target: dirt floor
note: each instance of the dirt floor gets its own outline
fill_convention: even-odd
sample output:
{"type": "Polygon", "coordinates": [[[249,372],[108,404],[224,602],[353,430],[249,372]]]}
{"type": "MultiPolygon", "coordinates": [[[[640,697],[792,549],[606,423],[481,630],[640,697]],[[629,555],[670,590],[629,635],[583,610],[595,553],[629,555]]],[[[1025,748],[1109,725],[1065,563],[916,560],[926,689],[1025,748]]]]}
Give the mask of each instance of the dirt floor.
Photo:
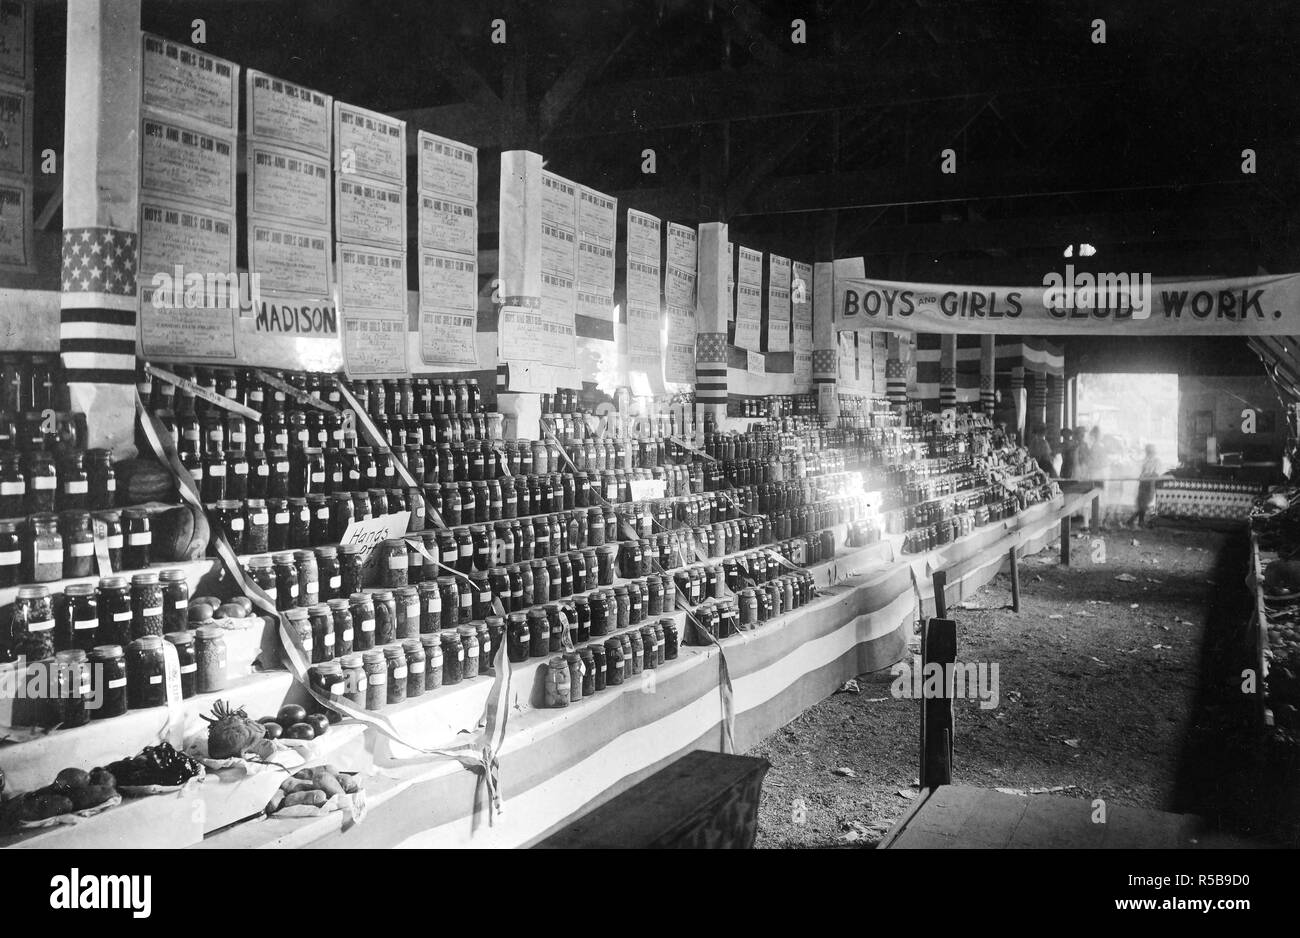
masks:
{"type": "MultiPolygon", "coordinates": [[[[1280,823],[1252,741],[1248,705],[1238,687],[1245,656],[1241,639],[1247,614],[1245,537],[1241,534],[1160,527],[1135,532],[1112,530],[1095,539],[1075,532],[1071,567],[1062,567],[1054,547],[1021,563],[1022,612],[1010,612],[1010,579],[1005,573],[949,613],[958,621],[959,661],[998,663],[1000,701],[992,710],[966,699],[956,704],[955,783],[1016,790],[1037,797],[1103,798],[1111,803],[1198,814],[1220,829],[1300,846],[1300,823],[1280,823]]],[[[885,671],[858,677],[856,690],[841,691],[806,712],[749,752],[770,760],[760,811],[759,847],[873,847],[917,795],[919,703],[891,697],[892,674],[885,671]]]]}

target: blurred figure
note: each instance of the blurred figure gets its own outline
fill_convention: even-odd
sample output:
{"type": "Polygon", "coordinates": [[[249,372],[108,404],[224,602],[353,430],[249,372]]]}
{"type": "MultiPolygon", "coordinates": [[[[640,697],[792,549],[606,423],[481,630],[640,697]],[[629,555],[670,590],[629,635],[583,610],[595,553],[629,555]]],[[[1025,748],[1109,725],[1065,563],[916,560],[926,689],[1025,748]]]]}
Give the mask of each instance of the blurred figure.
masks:
{"type": "Polygon", "coordinates": [[[1092,461],[1092,449],[1087,440],[1088,431],[1081,427],[1075,429],[1075,458],[1076,478],[1086,480],[1091,479],[1093,470],[1092,461]]]}
{"type": "Polygon", "coordinates": [[[1053,453],[1045,434],[1045,425],[1039,424],[1034,427],[1027,447],[1029,455],[1036,461],[1041,469],[1049,476],[1054,476],[1053,453]]]}
{"type": "Polygon", "coordinates": [[[1077,444],[1072,429],[1062,428],[1060,432],[1060,440],[1058,449],[1061,459],[1059,474],[1061,479],[1072,479],[1076,477],[1077,444]]]}
{"type": "Polygon", "coordinates": [[[1160,475],[1160,467],[1156,453],[1156,447],[1152,444],[1147,444],[1145,448],[1145,457],[1140,469],[1136,511],[1128,521],[1128,525],[1134,527],[1146,527],[1146,516],[1149,509],[1154,500],[1155,490],[1155,478],[1160,475]]]}

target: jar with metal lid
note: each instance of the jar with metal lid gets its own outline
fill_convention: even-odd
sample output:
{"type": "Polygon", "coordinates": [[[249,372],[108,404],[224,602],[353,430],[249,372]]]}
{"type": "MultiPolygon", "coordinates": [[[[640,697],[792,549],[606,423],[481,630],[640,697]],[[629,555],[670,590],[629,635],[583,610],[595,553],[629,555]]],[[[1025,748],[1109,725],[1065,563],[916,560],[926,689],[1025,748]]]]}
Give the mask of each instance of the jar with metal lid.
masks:
{"type": "Polygon", "coordinates": [[[507,616],[506,637],[508,661],[517,663],[527,660],[531,654],[531,629],[528,617],[525,612],[512,612],[507,616]]]}
{"type": "Polygon", "coordinates": [[[55,621],[52,599],[49,589],[44,586],[20,586],[13,604],[10,631],[11,649],[15,655],[24,656],[30,661],[48,658],[55,653],[55,621]]]}
{"type": "Polygon", "coordinates": [[[190,593],[188,581],[184,570],[174,569],[164,569],[157,574],[161,590],[163,610],[163,632],[183,631],[187,629],[190,593]]]}
{"type": "Polygon", "coordinates": [[[573,600],[574,619],[575,619],[574,642],[585,642],[589,640],[591,633],[591,610],[587,596],[575,596],[573,600]]]}
{"type": "Polygon", "coordinates": [[[284,611],[297,605],[300,588],[298,573],[292,552],[279,552],[272,556],[275,584],[275,590],[274,594],[278,611],[284,611]]]}
{"type": "Polygon", "coordinates": [[[372,589],[370,593],[375,612],[375,625],[374,640],[376,646],[392,644],[397,638],[396,632],[397,620],[396,602],[393,594],[390,590],[382,589],[372,589]]]}
{"type": "Polygon", "coordinates": [[[94,539],[91,529],[89,512],[80,510],[62,512],[58,519],[58,528],[63,545],[62,578],[75,578],[91,576],[94,571],[94,539]]]}
{"type": "Polygon", "coordinates": [[[92,649],[99,642],[99,616],[94,585],[87,583],[74,583],[67,586],[64,591],[65,602],[55,610],[54,648],[59,651],[76,648],[85,651],[92,649]]]}
{"type": "Polygon", "coordinates": [[[289,516],[289,547],[293,549],[305,549],[311,546],[311,512],[305,497],[292,496],[287,499],[289,516]]]}
{"type": "Polygon", "coordinates": [[[628,619],[629,625],[638,625],[644,620],[645,614],[644,592],[645,586],[645,579],[637,579],[630,582],[627,587],[629,606],[629,615],[628,619]]]}
{"type": "Polygon", "coordinates": [[[17,522],[0,520],[0,589],[12,587],[19,583],[22,557],[21,541],[17,522]]]}
{"type": "Polygon", "coordinates": [[[0,517],[17,517],[27,512],[27,489],[26,478],[22,470],[22,459],[18,453],[0,453],[0,517]]]}
{"type": "Polygon", "coordinates": [[[477,667],[476,674],[481,675],[488,675],[491,671],[493,663],[491,636],[485,621],[476,621],[465,627],[474,630],[476,642],[477,667]]]}
{"type": "Polygon", "coordinates": [[[351,595],[348,602],[353,624],[353,648],[357,651],[367,651],[375,646],[376,612],[371,593],[358,592],[351,595]]]}
{"type": "Polygon", "coordinates": [[[83,510],[87,508],[89,486],[84,453],[80,451],[73,451],[64,456],[59,477],[60,484],[57,501],[61,510],[83,510]]]}
{"type": "Polygon", "coordinates": [[[607,651],[603,642],[593,642],[584,647],[583,651],[589,652],[592,658],[593,693],[605,689],[607,680],[607,651]]]}
{"type": "Polygon", "coordinates": [[[488,616],[484,623],[487,636],[487,644],[480,640],[481,650],[481,663],[486,657],[487,665],[490,669],[495,667],[497,653],[502,647],[506,639],[506,629],[505,618],[501,616],[488,616]]]}
{"type": "Polygon", "coordinates": [[[440,636],[436,634],[422,634],[419,638],[425,657],[425,691],[437,689],[443,685],[443,654],[440,636]]]}
{"type": "Polygon", "coordinates": [[[442,645],[443,667],[443,685],[457,685],[461,680],[465,657],[465,650],[456,629],[445,629],[438,634],[442,645]]]}
{"type": "Polygon", "coordinates": [[[563,656],[557,656],[550,659],[547,663],[547,669],[544,685],[544,697],[545,705],[550,708],[559,708],[568,706],[570,700],[571,678],[570,666],[563,656]]]}
{"type": "Polygon", "coordinates": [[[381,576],[381,583],[389,589],[408,585],[408,578],[409,566],[405,541],[401,538],[391,538],[383,541],[379,548],[379,555],[378,560],[381,576]]]}
{"type": "Polygon", "coordinates": [[[656,667],[662,666],[666,659],[665,646],[665,632],[662,619],[650,625],[654,632],[655,638],[656,667]]]}
{"type": "Polygon", "coordinates": [[[266,500],[269,524],[267,549],[273,551],[280,551],[289,547],[291,540],[290,510],[288,500],[282,497],[268,497],[266,500]]]}
{"type": "Polygon", "coordinates": [[[403,586],[392,591],[396,613],[395,628],[395,640],[402,640],[420,635],[421,619],[421,607],[419,590],[413,586],[403,586]]]}
{"type": "Polygon", "coordinates": [[[106,719],[123,715],[127,710],[127,677],[125,656],[121,645],[110,644],[97,646],[88,655],[90,675],[91,697],[101,704],[90,712],[91,720],[106,719]]]}
{"type": "Polygon", "coordinates": [[[127,696],[129,709],[134,710],[163,706],[166,702],[166,665],[162,638],[158,635],[144,635],[134,640],[128,645],[125,655],[127,682],[127,696]]]}
{"type": "Polygon", "coordinates": [[[658,666],[656,631],[652,625],[643,625],[639,630],[642,649],[642,670],[652,670],[658,666]]]}
{"type": "Polygon", "coordinates": [[[320,601],[326,601],[340,595],[342,587],[342,575],[336,546],[322,545],[314,549],[318,574],[318,591],[320,601]]]}
{"type": "Polygon", "coordinates": [[[343,544],[337,548],[339,564],[340,585],[338,589],[338,596],[351,596],[361,591],[363,585],[362,580],[362,549],[360,544],[343,544]]]}
{"type": "Polygon", "coordinates": [[[24,566],[29,579],[37,583],[52,582],[63,579],[64,555],[63,539],[59,532],[57,516],[46,513],[31,516],[28,520],[29,537],[24,554],[24,566]]]}
{"type": "Polygon", "coordinates": [[[341,656],[339,663],[343,672],[344,686],[343,695],[353,706],[365,708],[367,700],[368,678],[364,664],[363,654],[357,653],[352,653],[341,656]]]}
{"type": "Polygon", "coordinates": [[[418,636],[402,640],[401,647],[405,653],[407,674],[406,697],[413,698],[422,696],[427,688],[426,668],[427,658],[422,641],[418,636]]]}
{"type": "Polygon", "coordinates": [[[310,645],[304,648],[310,650],[310,662],[316,664],[335,658],[335,639],[334,624],[331,609],[326,603],[316,603],[306,608],[308,627],[307,635],[310,640],[310,645]]]}
{"type": "Polygon", "coordinates": [[[197,693],[197,661],[195,651],[195,634],[189,631],[171,631],[164,636],[165,640],[171,643],[176,650],[179,664],[181,691],[183,699],[189,699],[197,693]]]}
{"type": "Polygon", "coordinates": [[[320,600],[319,586],[320,576],[315,553],[308,549],[301,549],[293,552],[293,561],[298,585],[296,604],[303,607],[317,604],[320,600]]]}
{"type": "Polygon", "coordinates": [[[215,626],[203,626],[195,631],[194,655],[197,668],[196,675],[196,689],[198,693],[214,693],[225,689],[228,681],[228,671],[227,648],[224,636],[224,630],[215,626]]]}
{"type": "Polygon", "coordinates": [[[153,572],[141,572],[133,575],[131,579],[132,637],[137,638],[148,635],[161,636],[164,632],[164,597],[158,574],[153,572]]]}
{"type": "Polygon", "coordinates": [[[675,621],[671,618],[662,618],[659,622],[664,632],[664,660],[671,660],[678,658],[679,640],[679,632],[675,621]]]}
{"type": "Polygon", "coordinates": [[[621,584],[613,587],[614,605],[614,629],[622,629],[628,627],[630,614],[630,604],[627,586],[621,584]]]}
{"type": "Polygon", "coordinates": [[[142,509],[129,508],[123,510],[120,515],[123,527],[124,542],[122,557],[123,569],[130,570],[141,569],[150,566],[151,556],[152,532],[148,513],[142,509]]]}
{"type": "Polygon", "coordinates": [[[599,576],[599,564],[597,556],[597,549],[593,547],[585,547],[581,552],[583,560],[584,575],[581,589],[588,591],[597,588],[599,576]]]}
{"type": "Polygon", "coordinates": [[[417,586],[417,593],[419,605],[419,633],[424,634],[436,633],[441,628],[442,610],[442,600],[441,591],[436,581],[424,581],[417,586]]]}
{"type": "Polygon", "coordinates": [[[616,625],[616,620],[611,623],[609,594],[603,590],[596,590],[589,594],[588,601],[590,612],[590,636],[602,636],[608,634],[616,625]]]}
{"type": "Polygon", "coordinates": [[[326,601],[326,606],[329,612],[333,634],[332,644],[335,655],[342,656],[350,654],[353,650],[354,627],[348,600],[341,597],[336,597],[326,601]]]}
{"type": "Polygon", "coordinates": [[[331,703],[344,699],[346,692],[346,679],[340,662],[332,660],[327,660],[313,665],[308,670],[310,688],[314,690],[318,696],[331,703]]]}
{"type": "MultiPolygon", "coordinates": [[[[581,695],[585,697],[591,697],[597,690],[596,681],[597,676],[595,659],[592,647],[584,647],[575,652],[581,665],[581,695]]],[[[572,665],[571,667],[571,683],[572,681],[572,665]]]]}
{"type": "Polygon", "coordinates": [[[24,511],[29,514],[55,512],[58,491],[58,472],[54,461],[48,454],[38,452],[28,454],[25,476],[25,496],[24,511]]]}
{"type": "Polygon", "coordinates": [[[549,602],[552,598],[550,591],[550,577],[546,561],[539,558],[529,562],[528,566],[532,575],[532,604],[538,604],[549,602]]]}
{"type": "Polygon", "coordinates": [[[382,651],[384,656],[386,669],[386,704],[391,705],[398,704],[405,701],[410,678],[406,652],[403,645],[390,643],[383,646],[382,651]]]}
{"type": "Polygon", "coordinates": [[[526,617],[529,633],[529,657],[544,657],[550,652],[550,625],[544,609],[533,607],[526,612],[526,617]]]}
{"type": "Polygon", "coordinates": [[[91,710],[87,705],[87,700],[93,700],[89,669],[86,652],[79,648],[55,652],[52,677],[53,681],[52,693],[55,701],[56,718],[62,729],[73,728],[85,725],[89,722],[91,710]]]}
{"type": "Polygon", "coordinates": [[[610,637],[604,642],[606,662],[605,682],[607,686],[614,686],[621,685],[624,680],[624,663],[623,644],[618,637],[610,637]]]}
{"type": "Polygon", "coordinates": [[[382,710],[388,701],[388,679],[389,669],[384,648],[370,648],[361,655],[365,673],[365,708],[372,711],[382,710]]]}
{"type": "Polygon", "coordinates": [[[473,560],[474,549],[472,537],[467,527],[459,527],[452,532],[455,540],[457,551],[455,565],[456,572],[468,577],[474,565],[473,560]]]}
{"type": "Polygon", "coordinates": [[[609,586],[613,584],[615,563],[620,551],[618,543],[603,544],[596,548],[597,560],[597,585],[602,586],[609,586]]]}
{"type": "Polygon", "coordinates": [[[634,675],[642,673],[644,658],[644,649],[640,629],[632,629],[619,636],[620,640],[626,639],[630,646],[630,652],[626,659],[630,668],[629,674],[634,675]]]}

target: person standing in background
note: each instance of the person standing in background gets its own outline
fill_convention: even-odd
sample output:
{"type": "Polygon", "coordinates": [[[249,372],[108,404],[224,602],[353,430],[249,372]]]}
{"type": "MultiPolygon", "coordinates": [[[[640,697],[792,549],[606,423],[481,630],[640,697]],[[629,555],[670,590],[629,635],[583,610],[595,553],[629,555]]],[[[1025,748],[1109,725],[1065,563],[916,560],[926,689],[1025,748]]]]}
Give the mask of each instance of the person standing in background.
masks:
{"type": "Polygon", "coordinates": [[[1087,441],[1087,431],[1081,427],[1075,429],[1075,462],[1076,478],[1085,480],[1092,479],[1092,450],[1087,441]]]}
{"type": "Polygon", "coordinates": [[[1145,448],[1145,458],[1140,468],[1136,511],[1126,524],[1132,527],[1146,527],[1146,514],[1154,500],[1155,490],[1155,480],[1160,474],[1160,466],[1157,458],[1156,447],[1152,444],[1147,444],[1145,448]]]}
{"type": "Polygon", "coordinates": [[[1074,437],[1074,431],[1068,428],[1061,428],[1060,433],[1060,443],[1058,448],[1061,458],[1061,463],[1059,473],[1061,479],[1074,479],[1076,473],[1077,443],[1074,437]]]}
{"type": "Polygon", "coordinates": [[[1054,476],[1053,455],[1051,447],[1046,438],[1044,426],[1040,424],[1035,426],[1027,447],[1029,454],[1049,477],[1054,476]]]}

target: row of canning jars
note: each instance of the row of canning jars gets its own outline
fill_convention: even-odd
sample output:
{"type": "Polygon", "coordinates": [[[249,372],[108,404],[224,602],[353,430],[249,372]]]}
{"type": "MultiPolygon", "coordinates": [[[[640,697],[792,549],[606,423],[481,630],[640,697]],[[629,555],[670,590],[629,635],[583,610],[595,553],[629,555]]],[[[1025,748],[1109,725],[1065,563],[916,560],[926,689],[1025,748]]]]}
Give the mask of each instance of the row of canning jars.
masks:
{"type": "Polygon", "coordinates": [[[23,655],[31,659],[46,658],[58,651],[78,648],[88,652],[100,644],[128,645],[134,639],[188,629],[190,588],[185,572],[179,569],[164,569],[156,571],[142,571],[129,577],[117,576],[102,577],[95,583],[72,583],[60,591],[38,584],[20,586],[12,608],[6,644],[13,655],[23,655]]]}
{"type": "Polygon", "coordinates": [[[12,518],[27,514],[75,509],[106,510],[117,505],[117,485],[110,452],[105,449],[68,452],[58,459],[46,452],[18,453],[0,451],[0,518],[12,518]]]}
{"type": "Polygon", "coordinates": [[[476,379],[437,380],[421,377],[413,378],[391,379],[348,382],[348,386],[357,400],[372,417],[402,415],[466,415],[479,414],[484,411],[483,396],[476,379]]]}
{"type": "Polygon", "coordinates": [[[753,459],[766,460],[779,458],[788,447],[800,444],[806,452],[820,451],[826,447],[826,431],[811,428],[800,433],[782,433],[770,428],[764,428],[737,434],[705,433],[701,449],[713,460],[724,461],[753,459]]]}
{"type": "Polygon", "coordinates": [[[365,492],[310,495],[306,497],[272,498],[221,499],[206,506],[215,530],[223,533],[236,554],[250,554],[289,549],[301,549],[339,543],[352,521],[361,521],[387,514],[409,511],[408,531],[420,531],[426,526],[426,506],[421,487],[408,488],[372,489],[365,492]]]}
{"type": "Polygon", "coordinates": [[[200,454],[187,451],[180,454],[180,460],[198,487],[203,500],[211,502],[222,498],[281,497],[365,491],[374,487],[395,487],[400,479],[390,450],[385,447],[375,449],[363,447],[322,449],[315,447],[296,449],[245,452],[241,450],[211,451],[200,454]]]}
{"type": "Polygon", "coordinates": [[[688,615],[687,645],[698,646],[712,644],[701,632],[716,639],[726,638],[744,629],[751,628],[798,608],[810,601],[814,594],[811,574],[786,574],[771,582],[743,589],[731,597],[705,600],[688,615]]]}
{"type": "Polygon", "coordinates": [[[61,514],[39,513],[20,520],[0,520],[0,588],[16,585],[20,582],[45,583],[94,575],[97,567],[96,524],[102,529],[104,550],[111,572],[137,570],[149,567],[152,557],[152,535],[148,512],[143,509],[123,509],[92,513],[85,511],[66,511],[61,514]]]}
{"type": "MultiPolygon", "coordinates": [[[[168,366],[169,370],[212,393],[259,412],[300,406],[292,396],[261,379],[255,370],[212,367],[193,368],[183,365],[168,366]]],[[[137,389],[150,412],[169,411],[180,417],[228,411],[185,388],[180,387],[160,378],[156,379],[141,371],[137,377],[137,389]]],[[[267,371],[272,378],[286,383],[300,392],[337,408],[342,407],[342,397],[331,374],[288,374],[278,371],[267,371]]]]}

